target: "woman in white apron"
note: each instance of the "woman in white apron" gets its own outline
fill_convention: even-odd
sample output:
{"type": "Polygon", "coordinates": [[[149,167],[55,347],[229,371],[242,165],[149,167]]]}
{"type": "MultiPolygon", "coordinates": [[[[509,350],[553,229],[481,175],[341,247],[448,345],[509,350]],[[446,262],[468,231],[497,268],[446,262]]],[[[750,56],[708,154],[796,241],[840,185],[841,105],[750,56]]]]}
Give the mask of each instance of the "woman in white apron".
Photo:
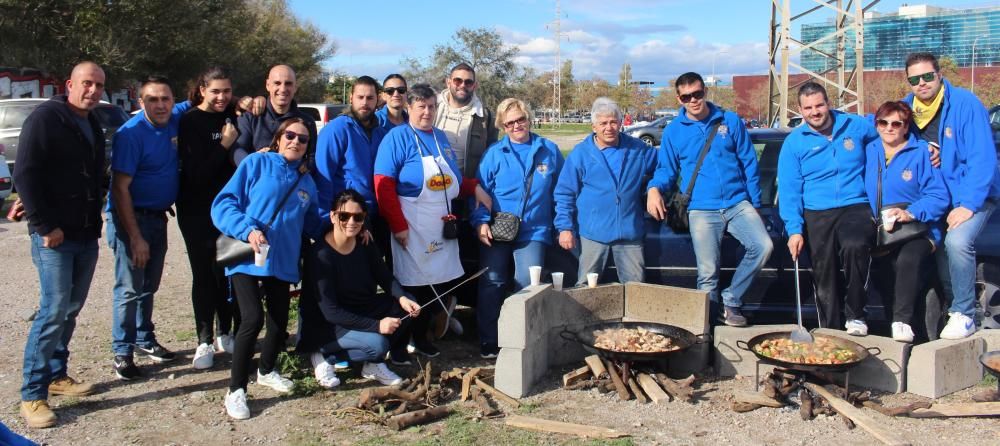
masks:
{"type": "MultiPolygon", "coordinates": [[[[450,208],[451,199],[475,194],[478,205],[491,207],[491,199],[475,179],[463,179],[456,164],[454,155],[444,133],[433,127],[437,107],[436,94],[428,84],[417,84],[407,91],[409,123],[393,128],[382,141],[375,161],[375,183],[379,212],[386,220],[393,235],[391,243],[394,275],[406,291],[416,297],[419,303],[424,304],[437,298],[438,294],[450,288],[448,284],[465,274],[460,262],[457,239],[457,221],[450,208]]],[[[439,350],[426,338],[427,327],[431,317],[444,306],[436,303],[425,308],[411,326],[413,344],[417,352],[430,357],[438,356],[439,350]]],[[[410,363],[404,345],[391,346],[390,357],[394,364],[410,363]]]]}

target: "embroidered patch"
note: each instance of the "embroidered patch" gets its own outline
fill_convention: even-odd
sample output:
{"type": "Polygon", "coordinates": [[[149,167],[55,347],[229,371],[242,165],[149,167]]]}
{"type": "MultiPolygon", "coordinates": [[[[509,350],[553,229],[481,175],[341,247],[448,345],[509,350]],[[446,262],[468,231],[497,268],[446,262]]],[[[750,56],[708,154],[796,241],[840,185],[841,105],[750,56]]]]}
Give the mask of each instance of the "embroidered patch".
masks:
{"type": "Polygon", "coordinates": [[[950,127],[945,127],[944,132],[945,137],[950,139],[953,138],[953,132],[951,127],[949,126],[950,127]]]}
{"type": "Polygon", "coordinates": [[[548,168],[547,163],[541,163],[536,166],[536,172],[540,174],[544,177],[547,175],[549,169],[548,168]]]}
{"type": "Polygon", "coordinates": [[[852,138],[848,137],[846,138],[845,138],[843,142],[843,146],[845,150],[851,151],[855,148],[855,144],[852,138]]]}
{"type": "Polygon", "coordinates": [[[454,180],[451,175],[444,175],[443,180],[442,179],[442,175],[436,175],[427,180],[427,187],[434,191],[442,191],[446,189],[451,186],[454,180]]]}
{"type": "Polygon", "coordinates": [[[902,172],[901,176],[902,180],[907,182],[911,181],[913,177],[913,172],[909,169],[904,169],[902,172]]]}
{"type": "Polygon", "coordinates": [[[443,249],[444,243],[441,241],[436,240],[429,243],[425,252],[425,254],[430,254],[434,253],[443,249]]]}
{"type": "Polygon", "coordinates": [[[728,133],[728,126],[724,124],[720,124],[717,131],[718,134],[724,136],[728,133]]]}
{"type": "Polygon", "coordinates": [[[298,199],[300,200],[300,207],[305,207],[309,204],[310,196],[305,190],[299,189],[297,192],[298,199]]]}

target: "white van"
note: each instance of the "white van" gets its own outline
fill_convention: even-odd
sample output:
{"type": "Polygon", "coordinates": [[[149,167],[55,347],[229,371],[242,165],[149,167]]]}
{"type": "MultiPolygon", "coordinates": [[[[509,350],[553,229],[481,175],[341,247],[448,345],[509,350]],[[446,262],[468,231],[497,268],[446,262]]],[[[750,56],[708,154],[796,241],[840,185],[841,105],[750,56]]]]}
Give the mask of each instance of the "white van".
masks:
{"type": "Polygon", "coordinates": [[[298,104],[298,108],[313,117],[315,121],[317,132],[320,131],[325,124],[337,117],[344,110],[348,107],[346,104],[312,103],[308,103],[306,104],[298,104]]]}

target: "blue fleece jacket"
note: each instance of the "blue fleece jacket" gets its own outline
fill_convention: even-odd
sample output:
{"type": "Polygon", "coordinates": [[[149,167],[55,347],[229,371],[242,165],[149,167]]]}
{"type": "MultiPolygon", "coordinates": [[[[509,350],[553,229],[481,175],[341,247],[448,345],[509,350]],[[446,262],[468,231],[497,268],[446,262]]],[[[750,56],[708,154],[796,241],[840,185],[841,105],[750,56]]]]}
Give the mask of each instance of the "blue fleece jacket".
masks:
{"type": "Polygon", "coordinates": [[[325,126],[319,134],[315,163],[316,168],[313,174],[317,189],[321,218],[327,218],[334,197],[339,193],[349,188],[356,190],[365,198],[369,212],[373,214],[377,212],[374,189],[374,164],[378,148],[388,130],[377,125],[371,129],[371,135],[350,115],[341,115],[325,126]]]}
{"type": "Polygon", "coordinates": [[[942,238],[941,219],[947,210],[950,198],[940,169],[933,168],[930,162],[927,143],[919,139],[911,132],[907,145],[896,153],[886,166],[885,161],[885,151],[881,138],[866,145],[865,189],[874,215],[878,217],[879,209],[877,209],[878,193],[879,163],[882,163],[882,206],[904,203],[908,204],[907,209],[918,221],[929,223],[931,227],[930,237],[937,245],[942,238]]]}
{"type": "Polygon", "coordinates": [[[718,210],[728,208],[746,199],[756,208],[760,208],[760,191],[756,152],[746,129],[738,115],[708,103],[709,115],[702,121],[691,120],[682,107],[677,117],[666,127],[658,155],[658,167],[650,187],[656,187],[665,195],[676,187],[682,191],[686,189],[705,143],[708,131],[716,122],[720,124],[699,173],[693,189],[689,208],[696,210],[718,210]],[[676,181],[679,172],[681,182],[676,181]]]}
{"type": "MultiPolygon", "coordinates": [[[[942,173],[951,195],[951,207],[964,207],[974,212],[978,211],[987,199],[1000,197],[1000,173],[998,173],[997,158],[987,111],[981,102],[968,90],[952,86],[949,81],[943,80],[944,95],[939,126],[939,138],[942,173]]],[[[914,98],[912,93],[903,100],[912,106],[914,98]]]]}
{"type": "Polygon", "coordinates": [[[618,149],[623,152],[623,160],[620,172],[613,174],[604,156],[596,145],[593,132],[579,143],[567,157],[554,192],[556,207],[555,227],[559,232],[569,230],[582,237],[605,244],[623,241],[641,241],[646,233],[643,218],[645,211],[644,195],[649,181],[656,168],[656,149],[646,145],[643,141],[625,134],[620,135],[618,149]]]}
{"type": "MultiPolygon", "coordinates": [[[[388,106],[384,106],[376,111],[375,115],[378,120],[380,126],[384,128],[386,132],[397,126],[397,124],[393,124],[388,117],[388,106]]],[[[408,121],[408,113],[405,107],[402,111],[402,113],[404,120],[400,125],[406,124],[408,121]]]]}
{"type": "MultiPolygon", "coordinates": [[[[493,198],[493,212],[509,212],[521,217],[520,231],[515,242],[537,241],[552,245],[554,210],[553,192],[564,162],[563,157],[556,144],[549,140],[532,133],[528,144],[530,148],[522,157],[526,162],[522,163],[514,152],[515,148],[508,135],[489,147],[479,165],[478,177],[480,184],[493,198]],[[524,199],[529,174],[533,176],[530,193],[526,203],[524,199]]],[[[479,206],[472,212],[471,221],[475,227],[491,221],[491,215],[484,207],[479,206]]]]}
{"type": "Polygon", "coordinates": [[[306,158],[311,159],[316,149],[317,132],[314,118],[298,108],[296,102],[292,101],[287,111],[279,115],[274,109],[269,99],[262,115],[256,116],[251,113],[244,113],[238,118],[237,123],[239,134],[231,150],[233,163],[238,166],[246,156],[271,145],[275,133],[282,122],[286,119],[297,117],[303,119],[310,136],[306,158]]]}
{"type": "Polygon", "coordinates": [[[212,220],[221,233],[239,240],[247,241],[250,232],[255,228],[263,231],[270,247],[264,267],[257,267],[252,260],[226,268],[225,273],[228,277],[237,273],[263,277],[270,276],[286,282],[295,283],[299,282],[299,262],[303,232],[313,238],[319,238],[321,225],[315,184],[309,173],[303,176],[270,227],[266,227],[277,206],[299,176],[298,168],[302,161],[289,162],[279,153],[268,152],[250,154],[239,165],[234,175],[214,200],[211,211],[212,220]]]}
{"type": "Polygon", "coordinates": [[[779,155],[778,177],[779,210],[788,235],[802,234],[803,226],[803,210],[827,210],[867,202],[864,184],[865,146],[879,136],[870,121],[861,116],[830,110],[833,121],[830,138],[813,130],[809,125],[801,125],[795,128],[785,140],[779,155]]]}

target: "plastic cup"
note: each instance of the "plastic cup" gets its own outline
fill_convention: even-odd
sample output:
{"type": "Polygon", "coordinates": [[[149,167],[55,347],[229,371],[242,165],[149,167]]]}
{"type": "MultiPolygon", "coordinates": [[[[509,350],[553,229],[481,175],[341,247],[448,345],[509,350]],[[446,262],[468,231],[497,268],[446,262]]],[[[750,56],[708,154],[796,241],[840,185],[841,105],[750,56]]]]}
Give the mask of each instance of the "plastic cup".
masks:
{"type": "Polygon", "coordinates": [[[541,276],[542,266],[530,266],[529,269],[530,276],[531,286],[537,286],[541,284],[541,276]]]}
{"type": "Polygon", "coordinates": [[[563,285],[564,273],[560,272],[552,272],[552,279],[553,289],[557,291],[562,291],[563,285]]]}
{"type": "Polygon", "coordinates": [[[599,274],[597,273],[588,273],[587,276],[588,287],[591,288],[596,288],[598,283],[599,274]]]}
{"type": "Polygon", "coordinates": [[[881,211],[882,222],[884,227],[887,232],[892,232],[892,231],[897,220],[897,218],[889,213],[892,210],[888,209],[885,209],[881,211]]]}
{"type": "Polygon", "coordinates": [[[267,258],[269,251],[269,244],[262,244],[264,243],[258,245],[259,251],[255,253],[255,265],[259,267],[263,267],[267,258]]]}

